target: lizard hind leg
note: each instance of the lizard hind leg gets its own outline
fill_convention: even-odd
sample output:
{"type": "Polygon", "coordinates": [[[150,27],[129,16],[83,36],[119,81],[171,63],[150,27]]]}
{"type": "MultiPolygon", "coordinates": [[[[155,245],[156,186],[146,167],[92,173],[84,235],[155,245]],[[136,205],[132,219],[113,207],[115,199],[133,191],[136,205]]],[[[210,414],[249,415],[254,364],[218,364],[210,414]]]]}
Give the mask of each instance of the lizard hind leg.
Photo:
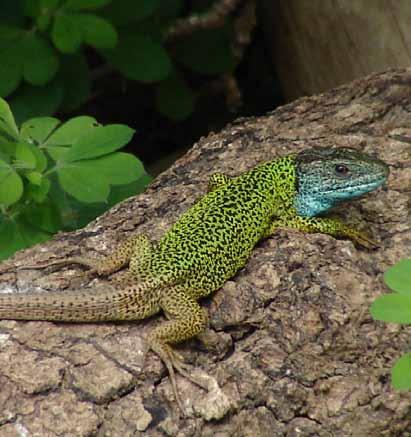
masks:
{"type": "Polygon", "coordinates": [[[146,235],[140,234],[135,241],[132,255],[129,262],[129,271],[132,276],[139,280],[143,281],[148,279],[151,275],[151,263],[154,251],[154,248],[152,243],[146,235]]]}
{"type": "Polygon", "coordinates": [[[184,414],[184,409],[177,388],[175,375],[175,371],[195,384],[207,390],[208,388],[206,384],[192,375],[187,365],[183,363],[181,357],[172,348],[169,344],[178,343],[191,338],[202,332],[206,328],[208,319],[206,312],[201,307],[198,302],[186,293],[182,287],[176,286],[166,291],[168,292],[160,299],[160,306],[166,314],[169,320],[153,330],[148,339],[149,347],[157,354],[167,367],[174,395],[180,409],[184,414]]]}
{"type": "Polygon", "coordinates": [[[135,258],[137,259],[140,256],[148,256],[151,252],[151,244],[147,236],[143,234],[137,234],[127,239],[109,256],[98,259],[85,256],[78,256],[50,262],[42,265],[32,266],[25,266],[24,269],[41,269],[49,267],[62,267],[67,265],[76,264],[82,265],[88,267],[92,273],[96,273],[100,276],[107,276],[119,270],[130,262],[135,258]]]}
{"type": "Polygon", "coordinates": [[[132,252],[129,262],[129,268],[120,272],[115,276],[114,281],[118,288],[122,288],[125,286],[131,286],[137,282],[147,282],[153,277],[151,269],[151,263],[154,251],[153,245],[146,235],[141,234],[133,238],[133,247],[131,248],[132,252]]]}

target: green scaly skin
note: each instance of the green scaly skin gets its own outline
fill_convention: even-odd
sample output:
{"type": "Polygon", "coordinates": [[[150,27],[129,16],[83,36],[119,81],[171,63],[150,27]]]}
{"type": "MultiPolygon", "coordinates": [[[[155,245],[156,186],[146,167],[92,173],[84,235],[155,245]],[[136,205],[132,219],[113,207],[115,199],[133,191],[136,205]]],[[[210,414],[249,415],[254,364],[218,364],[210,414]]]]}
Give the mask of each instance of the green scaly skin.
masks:
{"type": "Polygon", "coordinates": [[[86,265],[98,274],[107,275],[129,264],[129,275],[121,290],[96,291],[92,293],[81,291],[16,295],[0,294],[0,319],[43,320],[89,322],[143,319],[163,310],[168,320],[152,331],[148,339],[149,347],[157,353],[167,366],[177,402],[182,409],[175,382],[174,369],[200,386],[204,384],[192,377],[170,345],[193,337],[202,332],[207,324],[207,315],[197,301],[218,289],[245,264],[256,244],[261,240],[272,235],[280,228],[292,228],[307,232],[318,232],[336,236],[347,237],[362,246],[373,247],[374,243],[365,235],[337,220],[315,216],[341,201],[352,199],[381,185],[388,177],[388,168],[384,163],[352,149],[343,148],[330,150],[315,148],[294,155],[290,155],[262,164],[239,176],[231,178],[222,174],[215,174],[210,179],[208,193],[192,206],[174,225],[154,247],[145,235],[138,235],[128,240],[110,256],[99,262],[81,258],[71,258],[54,264],[80,263],[86,265]]]}

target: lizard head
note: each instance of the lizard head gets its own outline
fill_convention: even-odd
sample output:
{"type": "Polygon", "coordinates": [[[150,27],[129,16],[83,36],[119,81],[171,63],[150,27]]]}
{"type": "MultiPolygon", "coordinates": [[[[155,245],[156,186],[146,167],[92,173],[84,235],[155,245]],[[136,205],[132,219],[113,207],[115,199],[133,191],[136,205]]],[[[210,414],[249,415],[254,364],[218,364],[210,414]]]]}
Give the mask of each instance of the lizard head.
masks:
{"type": "Polygon", "coordinates": [[[334,148],[330,149],[317,147],[303,151],[296,155],[297,192],[295,200],[295,207],[299,215],[313,217],[328,210],[340,202],[356,198],[377,188],[385,182],[389,173],[388,166],[382,161],[354,149],[348,148],[334,148]]]}

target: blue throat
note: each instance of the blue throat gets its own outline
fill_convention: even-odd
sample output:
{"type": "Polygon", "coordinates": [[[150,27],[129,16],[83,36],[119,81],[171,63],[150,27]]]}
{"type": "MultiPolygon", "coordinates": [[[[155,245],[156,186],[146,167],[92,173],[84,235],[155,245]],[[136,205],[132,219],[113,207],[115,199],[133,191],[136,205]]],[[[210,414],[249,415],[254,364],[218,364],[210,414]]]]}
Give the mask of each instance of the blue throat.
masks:
{"type": "Polygon", "coordinates": [[[297,212],[297,214],[301,216],[312,217],[316,216],[331,209],[336,204],[327,199],[319,197],[297,194],[294,201],[294,206],[297,212]]]}

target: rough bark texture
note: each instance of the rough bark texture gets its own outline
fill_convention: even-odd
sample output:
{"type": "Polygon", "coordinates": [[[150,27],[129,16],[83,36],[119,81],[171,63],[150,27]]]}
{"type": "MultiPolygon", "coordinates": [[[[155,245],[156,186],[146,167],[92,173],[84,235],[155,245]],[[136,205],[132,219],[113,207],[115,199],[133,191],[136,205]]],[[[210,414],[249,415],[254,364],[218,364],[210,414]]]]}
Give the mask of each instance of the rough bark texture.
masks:
{"type": "Polygon", "coordinates": [[[371,232],[381,243],[381,248],[372,252],[355,248],[351,242],[320,235],[306,235],[295,232],[282,232],[259,245],[245,268],[203,304],[210,310],[209,347],[195,340],[180,346],[180,351],[197,370],[211,375],[222,389],[208,393],[178,377],[178,385],[183,399],[194,417],[183,419],[177,410],[164,366],[154,353],[146,353],[144,337],[151,328],[161,322],[163,315],[142,322],[119,324],[76,324],[0,321],[0,436],[164,436],[410,436],[411,422],[411,393],[394,392],[390,384],[390,369],[397,358],[409,348],[410,328],[373,322],[368,311],[370,303],[386,290],[381,274],[398,260],[411,255],[410,204],[411,70],[399,70],[367,77],[322,95],[301,99],[264,117],[239,120],[221,132],[202,139],[171,168],[160,176],[145,193],[120,204],[84,229],[73,233],[59,235],[52,241],[22,252],[0,266],[0,291],[24,292],[28,291],[103,286],[104,280],[88,280],[80,267],[64,268],[56,272],[26,270],[17,272],[16,267],[39,263],[84,252],[105,254],[136,229],[156,240],[197,197],[204,193],[209,175],[216,171],[235,174],[268,159],[315,145],[328,146],[350,146],[376,154],[392,167],[388,187],[339,209],[337,213],[347,221],[371,232]]]}

